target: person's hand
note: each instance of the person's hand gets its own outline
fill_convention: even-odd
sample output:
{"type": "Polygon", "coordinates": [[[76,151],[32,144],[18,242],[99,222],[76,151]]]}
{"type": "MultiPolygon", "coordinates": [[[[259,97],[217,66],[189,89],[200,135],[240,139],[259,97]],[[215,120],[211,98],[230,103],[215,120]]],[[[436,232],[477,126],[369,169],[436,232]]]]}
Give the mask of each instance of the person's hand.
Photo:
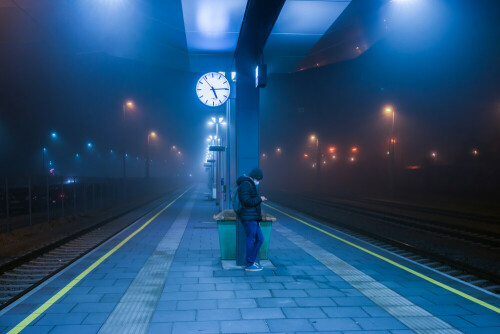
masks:
{"type": "Polygon", "coordinates": [[[268,201],[267,200],[267,198],[265,196],[261,196],[261,198],[262,202],[268,201]]]}

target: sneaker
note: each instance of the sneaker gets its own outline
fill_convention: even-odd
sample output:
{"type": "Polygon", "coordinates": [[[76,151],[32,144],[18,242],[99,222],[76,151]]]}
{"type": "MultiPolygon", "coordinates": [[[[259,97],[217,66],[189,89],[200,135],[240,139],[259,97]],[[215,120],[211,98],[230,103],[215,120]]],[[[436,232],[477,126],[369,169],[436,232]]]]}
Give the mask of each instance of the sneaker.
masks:
{"type": "Polygon", "coordinates": [[[245,270],[246,271],[260,271],[264,269],[255,263],[253,263],[253,264],[246,267],[245,270]]]}
{"type": "Polygon", "coordinates": [[[259,263],[256,262],[253,264],[262,269],[265,268],[259,263]]]}

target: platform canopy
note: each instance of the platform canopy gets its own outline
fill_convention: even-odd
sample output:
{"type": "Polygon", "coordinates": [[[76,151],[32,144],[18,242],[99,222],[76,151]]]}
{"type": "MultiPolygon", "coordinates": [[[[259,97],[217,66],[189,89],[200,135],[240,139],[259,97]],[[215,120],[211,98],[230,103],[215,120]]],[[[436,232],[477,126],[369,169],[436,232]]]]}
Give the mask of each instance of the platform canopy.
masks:
{"type": "MultiPolygon", "coordinates": [[[[233,67],[233,58],[243,20],[248,6],[247,0],[174,0],[152,1],[114,0],[36,0],[0,0],[0,44],[9,55],[21,51],[32,53],[49,52],[60,52],[64,54],[81,56],[99,54],[143,62],[191,72],[201,72],[214,69],[229,70],[233,67]]],[[[264,56],[270,72],[289,73],[299,69],[299,64],[339,18],[352,0],[286,0],[264,50],[264,56]]]]}

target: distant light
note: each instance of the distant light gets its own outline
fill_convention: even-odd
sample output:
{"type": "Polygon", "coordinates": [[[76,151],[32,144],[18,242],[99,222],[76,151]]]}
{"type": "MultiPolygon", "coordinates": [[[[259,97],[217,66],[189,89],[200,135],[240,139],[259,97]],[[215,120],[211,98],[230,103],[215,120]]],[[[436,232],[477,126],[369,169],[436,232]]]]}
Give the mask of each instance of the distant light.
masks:
{"type": "Polygon", "coordinates": [[[51,161],[49,161],[49,166],[52,166],[53,162],[51,161]]]}
{"type": "Polygon", "coordinates": [[[317,139],[315,135],[311,135],[310,138],[311,141],[315,141],[317,139]]]}
{"type": "Polygon", "coordinates": [[[154,138],[155,137],[157,136],[156,132],[152,131],[150,134],[150,136],[154,138]]]}
{"type": "Polygon", "coordinates": [[[335,152],[336,148],[332,146],[332,147],[329,148],[329,152],[331,153],[335,152]]]}
{"type": "Polygon", "coordinates": [[[56,132],[52,132],[51,135],[52,138],[55,139],[57,138],[57,133],[56,132]]]}
{"type": "Polygon", "coordinates": [[[133,102],[129,100],[129,101],[126,102],[126,106],[129,108],[134,108],[134,103],[133,102]]]}
{"type": "Polygon", "coordinates": [[[189,174],[189,177],[192,177],[192,174],[189,174]]]}
{"type": "Polygon", "coordinates": [[[325,160],[322,162],[325,166],[327,162],[325,160]]]}
{"type": "Polygon", "coordinates": [[[391,115],[393,114],[393,110],[392,107],[388,106],[387,105],[384,109],[384,111],[387,115],[391,115]]]}
{"type": "Polygon", "coordinates": [[[88,148],[92,148],[93,146],[94,145],[90,142],[88,142],[87,145],[88,148]]]}
{"type": "Polygon", "coordinates": [[[178,151],[178,155],[181,155],[182,154],[181,151],[178,151]]]}
{"type": "Polygon", "coordinates": [[[79,158],[80,157],[78,153],[76,153],[75,156],[77,158],[79,158]]]}
{"type": "Polygon", "coordinates": [[[276,150],[277,153],[281,153],[281,148],[279,147],[277,147],[276,150]]]}
{"type": "Polygon", "coordinates": [[[303,154],[304,158],[308,158],[310,156],[307,154],[303,154]]]}
{"type": "Polygon", "coordinates": [[[262,153],[262,158],[266,159],[265,158],[268,156],[264,153],[262,153]]]}
{"type": "Polygon", "coordinates": [[[475,149],[473,149],[472,152],[473,155],[476,156],[480,153],[475,149]]]}
{"type": "Polygon", "coordinates": [[[236,80],[236,72],[231,72],[231,79],[234,83],[236,80]]]}
{"type": "Polygon", "coordinates": [[[388,152],[387,150],[386,155],[388,155],[389,157],[390,153],[389,150],[388,152]]]}
{"type": "Polygon", "coordinates": [[[112,149],[110,149],[110,154],[113,154],[114,153],[112,149]]]}
{"type": "Polygon", "coordinates": [[[355,158],[354,157],[350,157],[349,161],[350,160],[352,162],[356,161],[355,160],[355,158]]]}
{"type": "Polygon", "coordinates": [[[43,151],[46,152],[48,150],[44,147],[43,146],[43,151]]]}
{"type": "Polygon", "coordinates": [[[313,163],[312,166],[314,169],[316,167],[316,163],[313,163]]]}
{"type": "Polygon", "coordinates": [[[392,137],[390,141],[391,141],[391,144],[395,144],[396,142],[396,138],[392,137]]]}
{"type": "Polygon", "coordinates": [[[51,168],[49,171],[50,174],[54,174],[55,170],[54,168],[51,168]]]}
{"type": "Polygon", "coordinates": [[[334,160],[337,158],[335,157],[337,156],[333,155],[330,157],[334,160]]]}
{"type": "Polygon", "coordinates": [[[437,152],[431,152],[431,157],[435,159],[437,158],[437,152]]]}
{"type": "Polygon", "coordinates": [[[358,151],[358,148],[356,147],[352,147],[351,150],[354,154],[355,153],[358,151]]]}
{"type": "Polygon", "coordinates": [[[422,167],[418,165],[410,165],[405,167],[407,168],[405,169],[414,170],[419,169],[422,167]]]}
{"type": "Polygon", "coordinates": [[[175,150],[173,151],[177,150],[176,146],[174,146],[176,145],[172,146],[172,150],[175,150]]]}
{"type": "Polygon", "coordinates": [[[125,156],[127,159],[129,155],[127,154],[125,154],[125,156]]]}

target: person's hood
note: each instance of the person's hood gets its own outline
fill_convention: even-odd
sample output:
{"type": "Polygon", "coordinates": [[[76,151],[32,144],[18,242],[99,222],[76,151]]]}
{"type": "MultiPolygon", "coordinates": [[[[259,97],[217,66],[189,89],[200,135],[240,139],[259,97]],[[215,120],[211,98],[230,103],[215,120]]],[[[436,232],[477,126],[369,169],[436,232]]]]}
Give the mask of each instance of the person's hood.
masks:
{"type": "Polygon", "coordinates": [[[236,182],[238,186],[242,183],[246,181],[250,181],[253,185],[254,184],[253,180],[249,177],[245,175],[243,175],[238,178],[236,182]]]}

